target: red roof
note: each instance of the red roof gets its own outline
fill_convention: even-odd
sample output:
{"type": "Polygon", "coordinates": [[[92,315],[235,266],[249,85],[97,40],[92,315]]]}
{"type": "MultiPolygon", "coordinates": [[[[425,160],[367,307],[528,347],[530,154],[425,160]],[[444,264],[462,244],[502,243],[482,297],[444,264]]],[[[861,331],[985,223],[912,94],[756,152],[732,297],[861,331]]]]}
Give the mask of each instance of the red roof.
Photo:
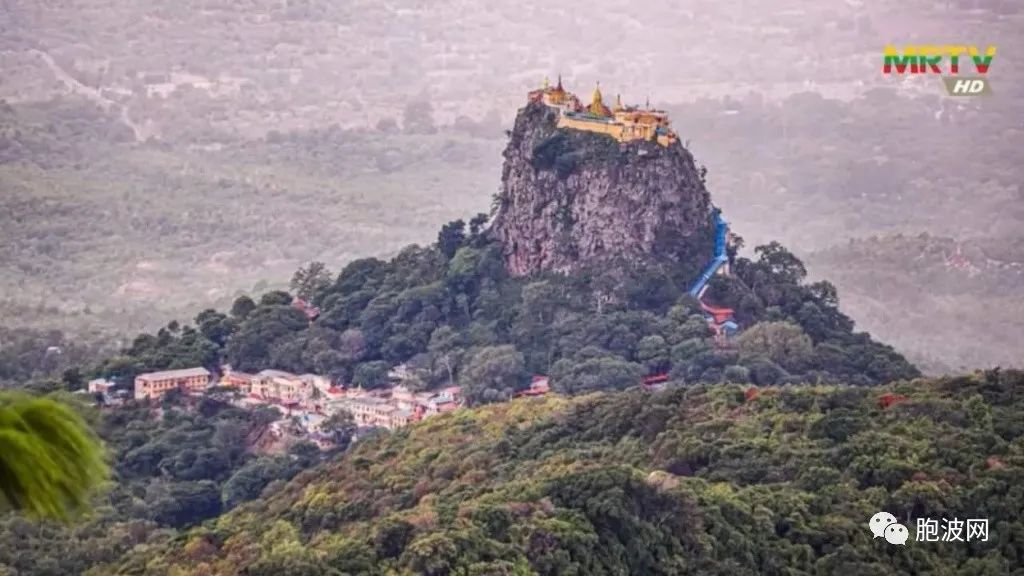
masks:
{"type": "Polygon", "coordinates": [[[647,385],[666,382],[669,380],[669,376],[666,372],[662,374],[657,374],[648,376],[643,379],[643,384],[647,385]]]}
{"type": "Polygon", "coordinates": [[[887,393],[879,396],[877,403],[880,409],[885,409],[893,405],[907,400],[909,398],[904,395],[891,393],[887,393]]]}
{"type": "Polygon", "coordinates": [[[516,397],[526,397],[541,396],[546,395],[549,391],[546,389],[531,388],[524,390],[520,391],[515,394],[516,397]]]}
{"type": "Polygon", "coordinates": [[[528,389],[517,392],[514,396],[540,396],[546,394],[550,391],[549,377],[544,375],[536,375],[531,378],[531,383],[528,389]]]}
{"type": "Polygon", "coordinates": [[[716,323],[722,323],[731,319],[735,310],[728,308],[716,307],[708,305],[702,302],[701,306],[704,311],[713,316],[716,323]]]}
{"type": "Polygon", "coordinates": [[[320,313],[319,307],[313,306],[304,300],[299,298],[295,298],[292,303],[294,307],[302,311],[307,317],[311,321],[317,318],[320,313]]]}

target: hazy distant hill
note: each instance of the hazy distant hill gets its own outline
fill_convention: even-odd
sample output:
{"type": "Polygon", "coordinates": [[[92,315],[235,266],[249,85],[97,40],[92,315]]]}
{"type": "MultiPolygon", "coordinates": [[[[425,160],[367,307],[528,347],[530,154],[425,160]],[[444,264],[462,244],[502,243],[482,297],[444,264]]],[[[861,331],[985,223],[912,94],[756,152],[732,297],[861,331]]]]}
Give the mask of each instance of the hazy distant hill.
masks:
{"type": "Polygon", "coordinates": [[[900,236],[868,239],[810,254],[807,264],[816,274],[834,281],[842,288],[843,309],[857,319],[860,327],[901,350],[925,371],[959,371],[975,367],[1021,365],[1024,326],[1024,239],[994,239],[962,242],[923,235],[911,237],[900,236]]]}
{"type": "Polygon", "coordinates": [[[299,264],[316,259],[338,264],[368,254],[384,255],[435,235],[438,224],[474,209],[486,209],[494,180],[490,167],[501,142],[450,131],[433,135],[345,131],[336,128],[215,147],[128,145],[96,139],[116,127],[80,103],[21,106],[0,117],[0,176],[5,193],[0,196],[0,236],[3,242],[0,306],[9,324],[34,323],[75,329],[95,324],[135,331],[214,304],[226,305],[239,290],[265,289],[268,280],[282,286],[299,264]]]}
{"type": "MultiPolygon", "coordinates": [[[[878,58],[885,42],[921,40],[931,42],[996,42],[1005,55],[1014,53],[1021,7],[1010,1],[958,2],[815,2],[776,0],[768,13],[757,0],[726,3],[682,2],[646,5],[640,10],[628,0],[600,0],[586,9],[535,0],[478,4],[450,0],[377,2],[191,0],[170,4],[76,0],[58,3],[8,0],[0,17],[0,67],[5,71],[0,96],[11,101],[41,100],[69,89],[126,109],[142,138],[152,135],[171,141],[258,137],[272,130],[303,129],[332,124],[367,127],[386,117],[398,117],[409,103],[429,98],[443,123],[462,115],[477,120],[492,110],[510,120],[519,92],[558,72],[588,88],[601,79],[609,93],[620,91],[636,102],[649,95],[657,103],[683,102],[702,96],[720,97],[753,89],[778,97],[811,87],[833,97],[850,98],[871,85],[890,84],[878,72],[878,58]]],[[[997,62],[994,66],[1006,80],[997,89],[1008,95],[1020,73],[997,62]]],[[[913,88],[930,92],[930,82],[912,83],[913,88]]]]}
{"type": "Polygon", "coordinates": [[[708,170],[709,190],[751,245],[778,238],[800,254],[878,233],[999,238],[1013,234],[1024,218],[1018,153],[1024,144],[1018,68],[1005,64],[1020,42],[1018,5],[1007,1],[809,3],[786,0],[768,15],[753,0],[723,5],[680,3],[637,10],[626,1],[603,0],[586,11],[548,3],[376,3],[195,1],[171,5],[113,4],[100,0],[43,3],[8,0],[0,15],[0,216],[0,240],[11,249],[0,257],[0,306],[7,324],[41,324],[74,330],[98,326],[129,331],[157,326],[209,304],[225,305],[236,292],[279,284],[301,262],[319,258],[336,268],[355,256],[391,254],[406,243],[432,241],[438,222],[488,209],[499,178],[501,129],[544,76],[562,72],[568,85],[585,96],[598,79],[609,97],[620,90],[628,103],[650,100],[671,110],[677,131],[708,170]],[[992,71],[996,97],[985,100],[944,101],[935,78],[900,81],[880,77],[878,57],[883,40],[965,38],[1000,46],[992,71]]]}

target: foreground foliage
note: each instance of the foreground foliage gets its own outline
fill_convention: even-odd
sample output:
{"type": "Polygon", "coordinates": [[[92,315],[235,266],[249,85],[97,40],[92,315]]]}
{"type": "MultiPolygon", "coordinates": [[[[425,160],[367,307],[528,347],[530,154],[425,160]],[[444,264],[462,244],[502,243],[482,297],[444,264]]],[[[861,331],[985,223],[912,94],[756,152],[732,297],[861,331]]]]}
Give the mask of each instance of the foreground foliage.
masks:
{"type": "Polygon", "coordinates": [[[286,453],[265,456],[253,453],[249,446],[278,414],[274,411],[252,411],[229,407],[209,397],[189,403],[172,395],[161,405],[133,404],[99,413],[86,411],[105,443],[111,460],[112,481],[105,486],[102,494],[88,500],[106,470],[97,447],[83,443],[96,441],[88,427],[80,428],[82,417],[65,407],[43,421],[43,428],[36,427],[41,409],[52,410],[47,399],[18,400],[17,408],[0,404],[0,477],[4,487],[3,498],[37,515],[65,518],[64,508],[80,508],[91,504],[91,514],[78,516],[73,523],[48,522],[14,513],[0,516],[0,574],[52,576],[80,574],[98,562],[111,562],[139,543],[212,518],[245,501],[259,497],[267,487],[291,478],[301,470],[320,461],[322,456],[314,444],[298,443],[286,453]],[[6,425],[13,411],[32,427],[21,435],[33,435],[24,444],[11,445],[6,425]]]}
{"type": "Polygon", "coordinates": [[[154,539],[130,552],[121,563],[94,570],[91,574],[208,575],[291,575],[464,574],[482,575],[719,574],[1004,574],[1024,560],[1024,529],[1018,514],[1024,482],[1024,374],[992,372],[969,377],[901,382],[880,389],[842,386],[791,386],[749,389],[738,385],[697,386],[652,393],[639,390],[582,397],[523,400],[453,413],[361,444],[340,460],[303,473],[275,495],[249,504],[174,539],[154,539]],[[887,510],[912,525],[916,518],[989,518],[988,542],[911,543],[901,548],[872,538],[865,522],[878,510],[887,510]]]}
{"type": "Polygon", "coordinates": [[[90,497],[100,486],[109,474],[104,452],[98,440],[83,418],[73,408],[51,398],[33,397],[26,394],[3,392],[0,396],[0,510],[18,510],[36,517],[65,520],[88,507],[90,497]]]}

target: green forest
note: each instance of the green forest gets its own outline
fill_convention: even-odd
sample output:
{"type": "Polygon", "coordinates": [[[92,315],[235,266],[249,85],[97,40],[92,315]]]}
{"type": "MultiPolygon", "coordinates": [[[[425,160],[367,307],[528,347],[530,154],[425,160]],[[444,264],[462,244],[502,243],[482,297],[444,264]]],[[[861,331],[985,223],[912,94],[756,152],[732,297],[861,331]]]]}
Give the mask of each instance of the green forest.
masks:
{"type": "MultiPolygon", "coordinates": [[[[1024,355],[1024,211],[1020,71],[1007,56],[1020,52],[1024,4],[1010,0],[774,2],[645,5],[600,0],[581,9],[552,2],[331,2],[324,0],[15,2],[0,8],[0,410],[0,576],[740,576],[855,575],[1024,576],[1024,355]],[[666,111],[704,187],[731,226],[727,273],[711,279],[704,303],[733,309],[740,331],[727,341],[715,338],[689,287],[711,257],[711,236],[688,235],[685,262],[610,260],[566,274],[509,275],[504,249],[489,230],[503,199],[493,193],[511,118],[547,74],[585,97],[598,86],[606,98],[666,111]],[[295,416],[218,386],[192,396],[175,390],[155,401],[130,399],[138,373],[202,366],[220,375],[226,367],[249,373],[270,369],[329,376],[334,384],[383,394],[400,379],[414,393],[459,385],[465,405],[392,431],[362,428],[342,409],[315,432],[295,416]],[[939,84],[879,75],[882,42],[941,41],[999,44],[993,98],[945,98],[939,84]],[[867,520],[882,509],[913,529],[918,519],[987,518],[988,540],[891,544],[872,537],[867,520]],[[552,390],[541,398],[520,396],[541,375],[552,390]],[[97,377],[114,382],[113,394],[84,392],[97,377]]],[[[534,166],[571,179],[581,157],[559,136],[534,149],[534,166]]],[[[623,150],[603,139],[608,161],[623,150]]],[[[651,255],[672,252],[659,238],[651,255]]]]}
{"type": "MultiPolygon", "coordinates": [[[[460,412],[455,421],[471,421],[510,411],[532,421],[577,404],[569,396],[637,389],[645,375],[668,374],[671,389],[743,393],[737,384],[765,386],[849,384],[866,386],[919,376],[917,370],[889,347],[853,330],[853,322],[839,311],[835,288],[826,282],[807,283],[803,263],[777,243],[756,247],[754,260],[732,255],[734,275],[714,280],[708,298],[734,308],[745,332],[725,347],[714,342],[696,301],[680,288],[691,272],[656,263],[626,263],[608,270],[585,270],[567,275],[514,278],[506,274],[499,245],[486,233],[487,215],[446,224],[431,247],[410,246],[388,261],[370,258],[353,261],[336,274],[316,262],[295,271],[289,292],[270,291],[255,299],[242,295],[226,311],[204,310],[189,325],[173,321],[155,333],[138,335],[119,353],[80,347],[59,334],[20,329],[4,331],[4,379],[75,403],[106,443],[113,463],[113,477],[90,513],[69,526],[6,515],[1,526],[0,565],[13,574],[69,574],[120,561],[122,554],[133,554],[126,566],[139,566],[135,555],[181,540],[182,531],[216,525],[225,513],[247,501],[295,489],[286,481],[332,457],[349,443],[327,454],[301,441],[282,453],[263,453],[255,440],[281,414],[274,409],[249,410],[228,406],[216,389],[198,399],[173,393],[156,403],[131,401],[119,408],[88,407],[89,396],[68,396],[89,378],[105,376],[127,389],[139,372],[201,365],[217,369],[224,361],[241,370],[279,369],[329,374],[337,381],[370,389],[387,385],[389,368],[404,362],[414,389],[459,383],[471,406],[506,401],[536,374],[549,374],[558,398],[539,404],[517,402],[496,412],[460,412]],[[313,321],[295,305],[296,297],[321,308],[313,321]]],[[[591,568],[574,568],[561,551],[539,564],[511,557],[480,573],[590,573],[591,568]]],[[[594,479],[642,488],[624,467],[594,479]]],[[[376,571],[391,562],[359,547],[352,552],[376,571]]],[[[413,533],[399,522],[392,548],[397,559],[413,533]]],[[[331,523],[368,515],[363,503],[331,515],[331,523]]],[[[305,541],[293,528],[279,524],[281,545],[305,541]]],[[[436,434],[462,434],[462,425],[424,424],[436,434]]],[[[372,447],[410,437],[404,430],[387,439],[359,441],[372,447]]],[[[376,466],[385,459],[357,455],[343,460],[376,466]]],[[[268,559],[265,569],[246,568],[248,575],[283,569],[268,559]]],[[[695,464],[666,464],[665,471],[678,475],[695,464]]],[[[482,563],[496,553],[490,544],[478,551],[482,563]]],[[[649,419],[625,410],[620,417],[640,423],[649,419]]],[[[450,569],[420,567],[419,573],[448,574],[450,569]]],[[[431,546],[450,546],[439,540],[421,551],[425,563],[431,546]]],[[[411,455],[420,449],[411,443],[400,451],[411,455]]],[[[338,430],[350,436],[353,426],[340,423],[338,430]]],[[[637,403],[636,391],[620,397],[637,403]]],[[[365,573],[352,566],[339,573],[365,573]]],[[[436,492],[424,484],[420,495],[436,492]]]]}
{"type": "Polygon", "coordinates": [[[137,372],[202,365],[215,368],[223,361],[244,372],[268,368],[326,374],[341,382],[370,389],[386,384],[388,369],[403,362],[414,376],[412,387],[426,388],[459,382],[472,404],[503,400],[528,385],[531,375],[550,374],[555,391],[572,394],[629,388],[647,375],[667,373],[678,383],[750,382],[767,386],[789,382],[875,384],[919,376],[917,370],[895,351],[854,330],[852,321],[839,311],[835,287],[826,282],[805,283],[806,270],[801,261],[776,242],[756,248],[753,260],[734,255],[734,276],[715,278],[708,294],[712,301],[736,308],[736,318],[745,329],[728,347],[716,346],[697,302],[681,288],[690,270],[675,270],[666,264],[624,263],[614,271],[584,270],[573,274],[515,278],[506,273],[500,247],[485,231],[486,215],[478,215],[468,223],[456,220],[442,227],[436,244],[428,247],[409,246],[388,262],[371,258],[352,261],[335,276],[318,262],[298,270],[292,280],[292,292],[270,291],[256,300],[242,295],[227,311],[205,310],[196,317],[194,326],[173,322],[156,333],[137,336],[120,356],[111,357],[98,366],[95,373],[129,384],[137,372]],[[292,303],[295,296],[318,306],[322,313],[312,322],[292,303]]]}
{"type": "Polygon", "coordinates": [[[243,502],[260,496],[269,485],[279,486],[300,471],[331,456],[310,443],[296,443],[285,453],[263,454],[252,449],[253,442],[279,414],[276,409],[245,410],[232,407],[212,396],[189,400],[177,394],[168,395],[160,405],[136,404],[100,411],[64,394],[56,396],[77,409],[104,440],[112,467],[112,477],[86,513],[77,514],[66,523],[11,514],[0,516],[0,575],[13,576],[20,574],[59,576],[82,573],[99,562],[112,562],[137,545],[175,534],[175,530],[190,527],[229,510],[243,502]]]}
{"type": "Polygon", "coordinates": [[[94,569],[87,574],[157,575],[545,575],[680,574],[765,575],[828,574],[888,575],[906,573],[971,576],[1009,574],[1024,562],[1024,534],[1020,521],[1024,427],[1024,373],[991,371],[963,377],[897,382],[883,387],[695,385],[654,393],[643,390],[521,400],[456,412],[359,444],[343,457],[301,474],[281,490],[179,535],[157,534],[116,563],[94,569]],[[873,540],[866,521],[880,509],[912,524],[916,517],[988,518],[988,541],[956,542],[910,542],[904,547],[873,540]]]}

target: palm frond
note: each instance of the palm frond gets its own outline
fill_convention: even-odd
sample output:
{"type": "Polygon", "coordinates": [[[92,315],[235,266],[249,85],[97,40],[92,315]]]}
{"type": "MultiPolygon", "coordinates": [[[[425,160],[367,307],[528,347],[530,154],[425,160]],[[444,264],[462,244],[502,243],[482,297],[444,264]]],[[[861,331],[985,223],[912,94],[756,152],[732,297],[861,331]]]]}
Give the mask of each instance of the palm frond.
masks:
{"type": "Polygon", "coordinates": [[[26,394],[6,392],[0,394],[0,507],[22,511],[32,516],[67,520],[74,514],[88,508],[90,497],[110,474],[101,443],[80,415],[70,407],[47,397],[33,397],[26,394]]]}

